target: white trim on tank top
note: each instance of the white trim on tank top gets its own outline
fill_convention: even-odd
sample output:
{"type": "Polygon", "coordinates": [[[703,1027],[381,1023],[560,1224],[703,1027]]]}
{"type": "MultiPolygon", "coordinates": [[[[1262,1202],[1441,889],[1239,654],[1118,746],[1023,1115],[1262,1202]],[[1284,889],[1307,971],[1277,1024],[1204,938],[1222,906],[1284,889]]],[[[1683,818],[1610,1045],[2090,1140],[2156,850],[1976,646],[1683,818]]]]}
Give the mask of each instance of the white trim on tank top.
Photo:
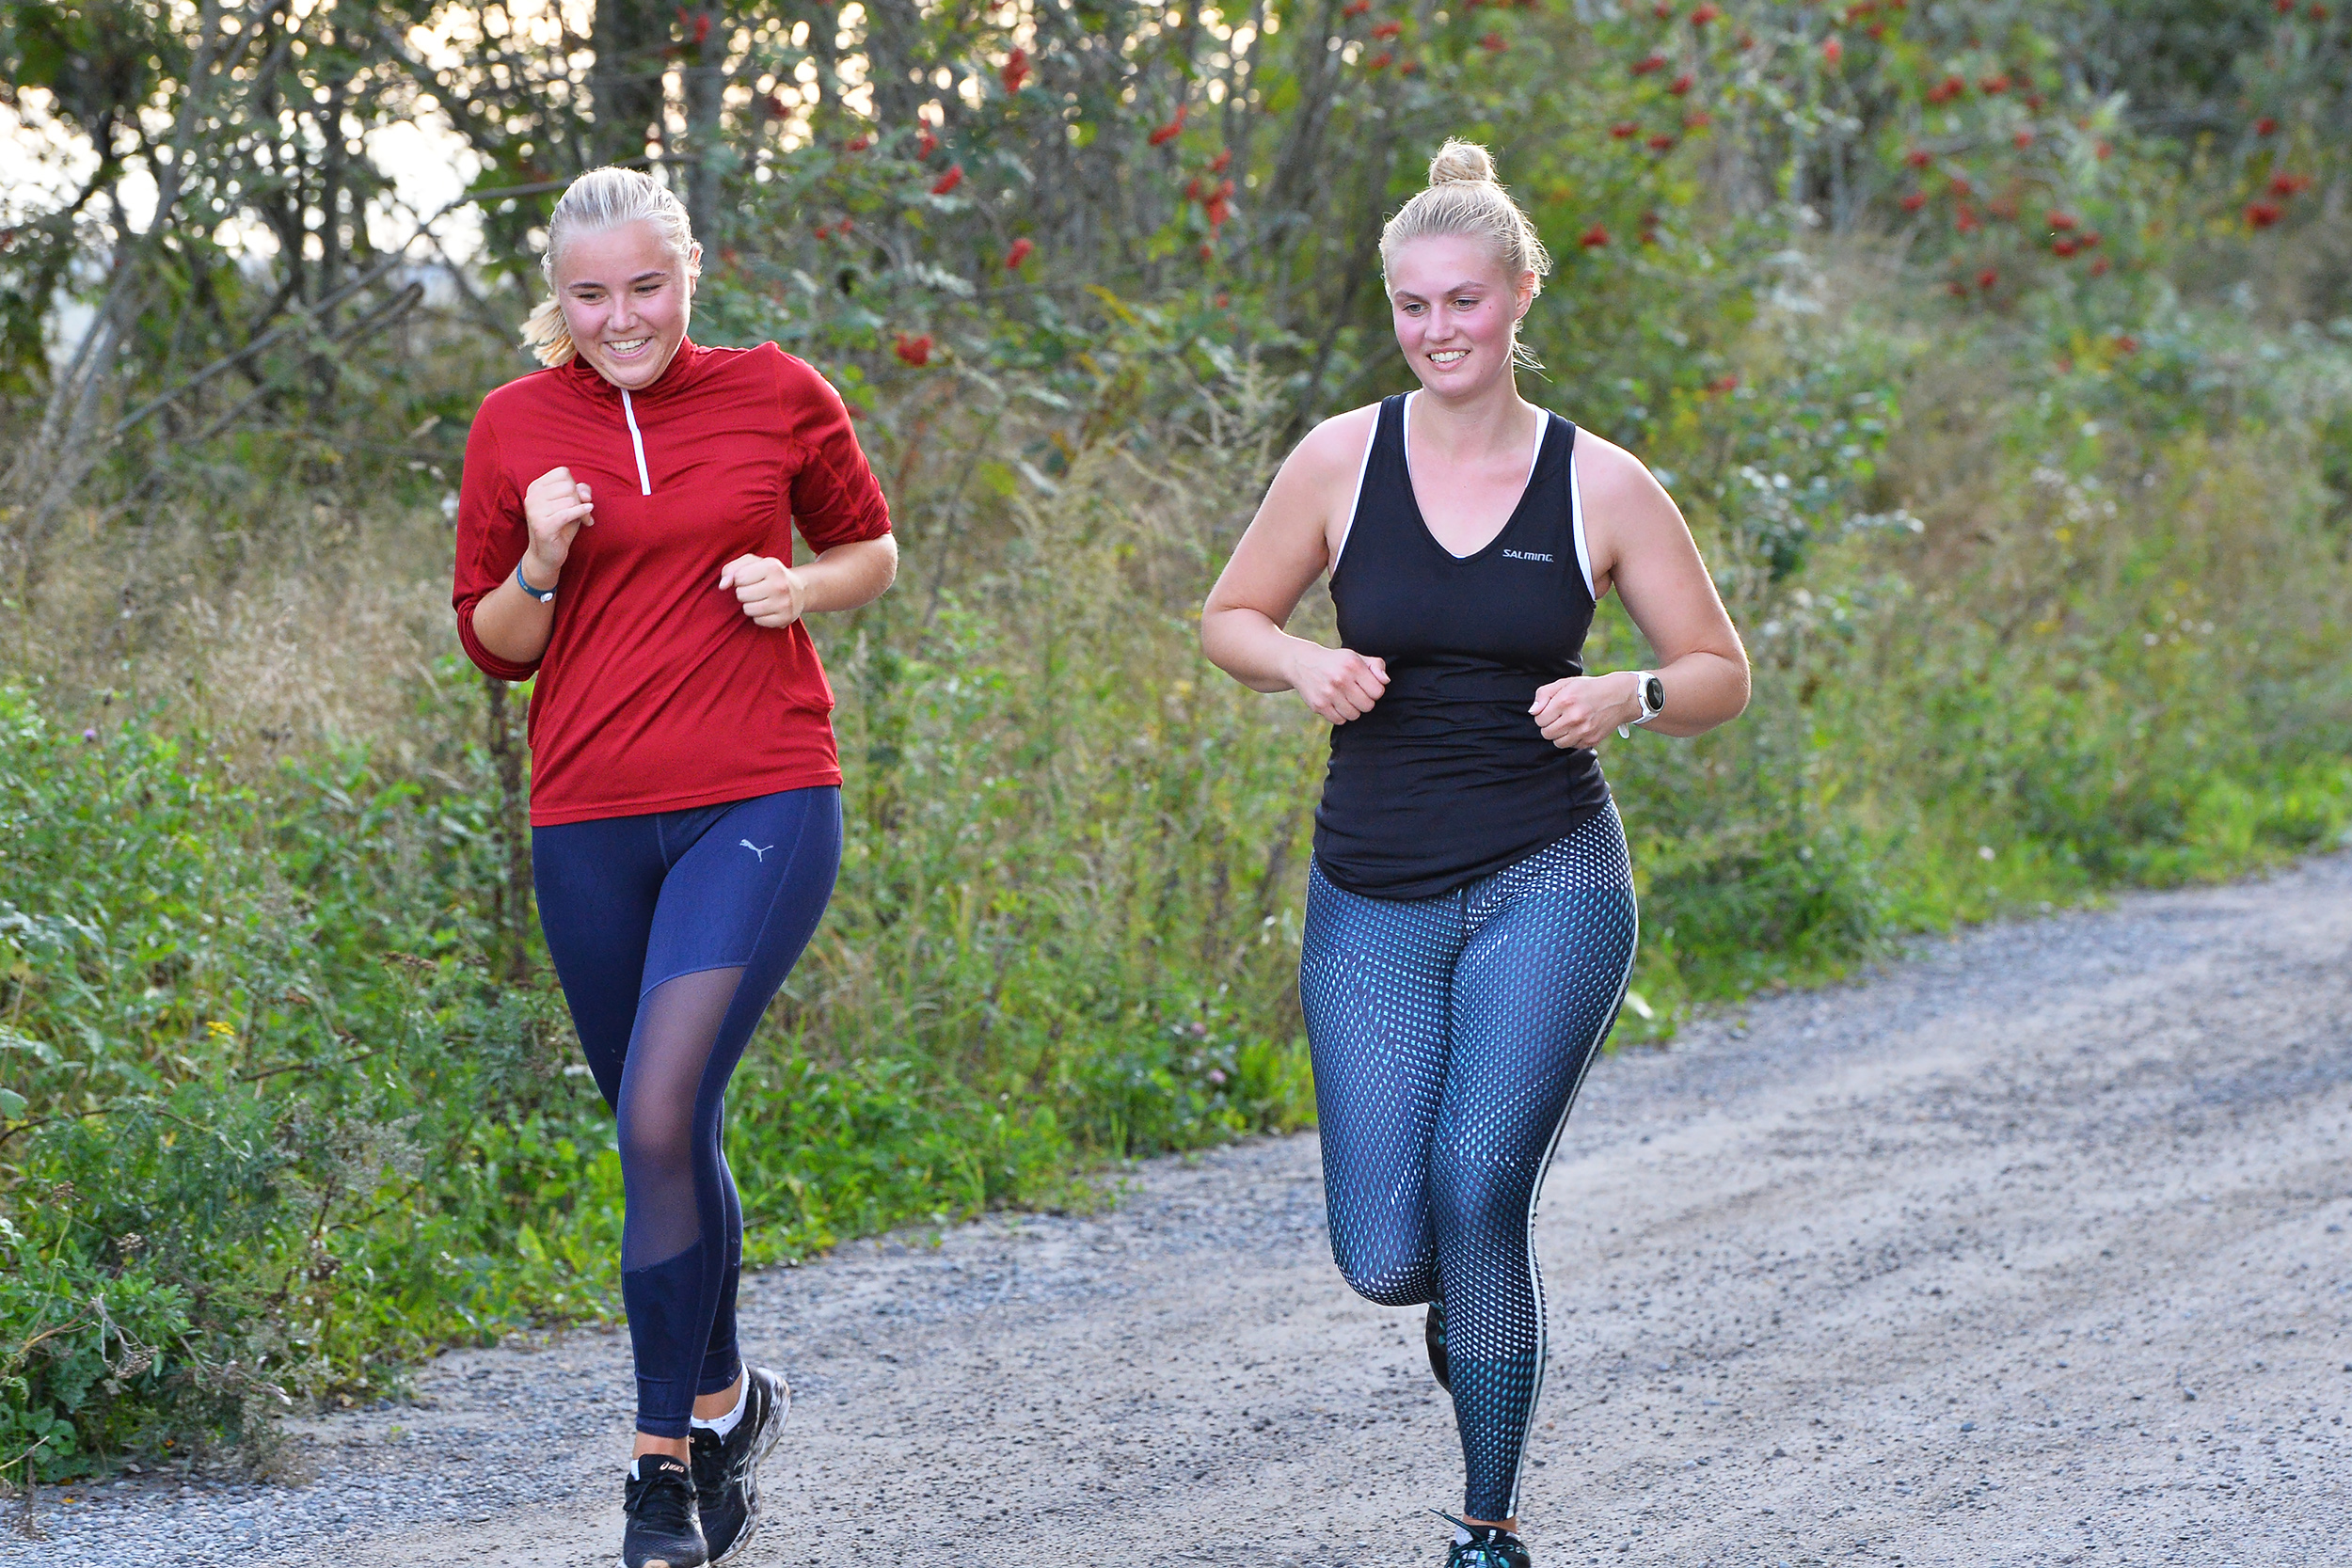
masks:
{"type": "MultiPolygon", "coordinates": [[[[1522,483],[1522,499],[1532,483],[1539,462],[1545,436],[1548,433],[1552,417],[1549,411],[1538,408],[1539,419],[1537,424],[1527,475],[1522,483]]],[[[1416,391],[1406,395],[1403,405],[1401,443],[1406,446],[1405,460],[1408,487],[1410,483],[1409,451],[1409,430],[1410,413],[1414,399],[1420,394],[1416,391]]],[[[1357,506],[1360,510],[1362,488],[1373,444],[1368,440],[1364,456],[1364,466],[1359,467],[1357,506]]],[[[1466,561],[1482,552],[1487,546],[1482,546],[1479,550],[1475,550],[1467,555],[1456,555],[1449,549],[1445,552],[1457,561],[1466,561]]],[[[1378,421],[1375,418],[1374,435],[1376,439],[1378,421]]],[[[1351,534],[1354,516],[1351,513],[1349,531],[1351,534]]],[[[1578,534],[1580,552],[1581,549],[1581,533],[1578,534]]],[[[1503,527],[1508,528],[1510,519],[1507,515],[1503,527]]],[[[1343,551],[1346,537],[1343,533],[1342,546],[1343,551]]],[[[1336,570],[1336,559],[1332,569],[1336,570]]],[[[1427,531],[1425,521],[1422,528],[1427,531]]],[[[1430,537],[1435,540],[1433,532],[1430,537]]],[[[1589,587],[1589,571],[1587,575],[1589,587]]]]}
{"type": "Polygon", "coordinates": [[[1581,504],[1581,489],[1572,436],[1568,470],[1574,544],[1579,563],[1590,598],[1597,609],[1597,596],[1596,593],[1581,504]]]}
{"type": "Polygon", "coordinates": [[[1380,423],[1380,410],[1376,404],[1360,463],[1355,492],[1355,500],[1338,547],[1333,555],[1329,572],[1335,574],[1352,532],[1354,523],[1360,511],[1364,485],[1370,460],[1376,439],[1380,423]]]}

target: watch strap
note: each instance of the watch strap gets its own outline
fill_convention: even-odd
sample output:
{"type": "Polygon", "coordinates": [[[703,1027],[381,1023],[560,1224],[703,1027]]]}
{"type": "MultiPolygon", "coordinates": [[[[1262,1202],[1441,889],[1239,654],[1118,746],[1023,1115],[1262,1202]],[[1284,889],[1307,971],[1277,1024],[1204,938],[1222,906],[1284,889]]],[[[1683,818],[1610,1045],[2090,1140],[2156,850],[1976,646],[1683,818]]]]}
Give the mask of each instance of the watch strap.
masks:
{"type": "Polygon", "coordinates": [[[524,575],[522,562],[518,561],[515,573],[515,580],[520,589],[541,604],[550,603],[555,597],[557,590],[553,585],[544,590],[534,587],[524,575]]]}
{"type": "Polygon", "coordinates": [[[1637,703],[1645,711],[1629,721],[1616,725],[1616,732],[1620,739],[1629,739],[1632,726],[1642,723],[1648,716],[1646,708],[1647,672],[1637,672],[1637,703]]]}

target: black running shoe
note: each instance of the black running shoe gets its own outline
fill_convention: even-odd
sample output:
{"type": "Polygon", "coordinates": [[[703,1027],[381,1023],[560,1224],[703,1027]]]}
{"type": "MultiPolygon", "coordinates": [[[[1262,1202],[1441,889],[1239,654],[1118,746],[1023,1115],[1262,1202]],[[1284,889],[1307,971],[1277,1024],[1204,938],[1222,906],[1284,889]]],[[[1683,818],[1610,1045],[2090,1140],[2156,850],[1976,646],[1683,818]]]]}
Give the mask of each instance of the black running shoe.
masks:
{"type": "Polygon", "coordinates": [[[1443,1304],[1441,1299],[1431,1302],[1425,1323],[1425,1340],[1431,1367],[1436,1380],[1441,1389],[1451,1393],[1448,1354],[1446,1346],[1443,1304]]]}
{"type": "Polygon", "coordinates": [[[1452,1544],[1446,1562],[1446,1568],[1531,1568],[1531,1557],[1523,1542],[1517,1536],[1497,1527],[1464,1526],[1470,1538],[1468,1542],[1457,1539],[1452,1544]]]}
{"type": "Polygon", "coordinates": [[[628,1519],[622,1549],[623,1568],[704,1568],[710,1559],[699,1520],[691,1472],[686,1464],[666,1454],[648,1453],[633,1461],[625,1488],[625,1512],[628,1519]]]}
{"type": "Polygon", "coordinates": [[[692,1477],[710,1563],[723,1562],[751,1541],[760,1520],[757,1468],[778,1441],[791,1403],[790,1390],[782,1377],[765,1369],[746,1366],[745,1408],[737,1425],[723,1438],[702,1428],[692,1433],[692,1477]]]}

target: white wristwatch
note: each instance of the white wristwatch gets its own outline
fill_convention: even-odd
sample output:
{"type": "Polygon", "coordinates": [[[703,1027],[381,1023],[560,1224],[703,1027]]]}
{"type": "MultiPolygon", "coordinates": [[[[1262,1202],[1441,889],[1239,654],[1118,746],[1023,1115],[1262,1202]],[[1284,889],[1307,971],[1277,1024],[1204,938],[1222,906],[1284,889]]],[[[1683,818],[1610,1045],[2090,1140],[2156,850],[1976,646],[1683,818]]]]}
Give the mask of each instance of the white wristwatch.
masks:
{"type": "Polygon", "coordinates": [[[1619,738],[1629,738],[1631,726],[1645,724],[1662,712],[1665,697],[1662,682],[1654,672],[1642,672],[1637,674],[1637,693],[1641,707],[1640,715],[1629,724],[1618,726],[1619,738]]]}

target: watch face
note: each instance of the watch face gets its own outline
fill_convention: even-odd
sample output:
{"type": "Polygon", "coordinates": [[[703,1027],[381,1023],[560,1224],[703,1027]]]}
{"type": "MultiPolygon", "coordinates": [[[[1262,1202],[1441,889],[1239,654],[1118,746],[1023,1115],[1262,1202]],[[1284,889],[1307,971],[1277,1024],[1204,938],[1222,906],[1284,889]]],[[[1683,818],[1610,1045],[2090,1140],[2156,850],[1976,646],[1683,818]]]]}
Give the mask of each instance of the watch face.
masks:
{"type": "Polygon", "coordinates": [[[1647,677],[1644,685],[1643,701],[1645,713],[1654,714],[1662,710],[1664,700],[1664,693],[1661,680],[1654,674],[1647,677]]]}

